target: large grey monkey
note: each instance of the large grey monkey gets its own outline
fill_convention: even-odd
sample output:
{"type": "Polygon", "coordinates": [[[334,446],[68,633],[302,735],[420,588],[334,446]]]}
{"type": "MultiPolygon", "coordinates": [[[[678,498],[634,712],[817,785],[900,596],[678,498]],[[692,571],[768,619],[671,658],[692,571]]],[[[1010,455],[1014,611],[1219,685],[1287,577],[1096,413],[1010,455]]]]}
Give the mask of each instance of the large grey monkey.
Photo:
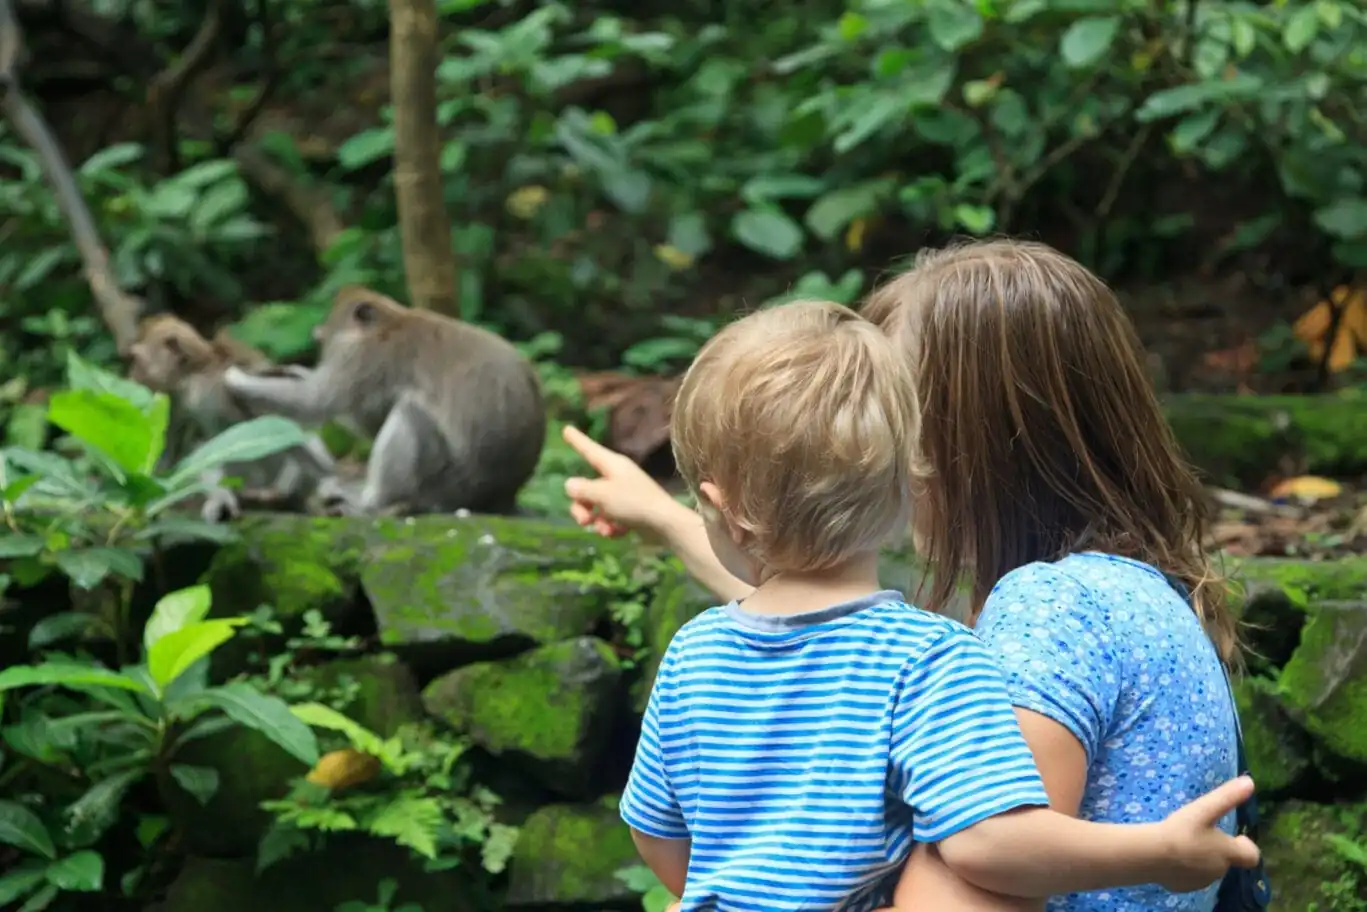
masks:
{"type": "Polygon", "coordinates": [[[460,510],[488,513],[513,513],[518,491],[534,472],[544,445],[547,423],[540,386],[532,365],[509,342],[484,329],[436,313],[413,309],[365,288],[349,287],[340,291],[329,317],[313,333],[321,346],[317,367],[294,376],[259,376],[231,367],[223,377],[230,392],[253,411],[277,413],[311,427],[336,418],[374,440],[363,486],[358,493],[336,482],[328,490],[338,512],[393,515],[460,510]]]}

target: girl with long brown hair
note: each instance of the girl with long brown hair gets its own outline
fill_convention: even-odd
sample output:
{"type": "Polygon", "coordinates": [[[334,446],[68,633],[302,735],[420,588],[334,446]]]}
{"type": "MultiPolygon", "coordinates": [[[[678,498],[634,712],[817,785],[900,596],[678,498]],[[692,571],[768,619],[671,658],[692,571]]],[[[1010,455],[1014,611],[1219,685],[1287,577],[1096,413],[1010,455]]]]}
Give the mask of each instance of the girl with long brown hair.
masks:
{"type": "MultiPolygon", "coordinates": [[[[1221,583],[1201,548],[1206,506],[1198,480],[1180,453],[1147,377],[1137,335],[1111,290],[1077,262],[1041,244],[1000,240],[967,244],[921,256],[915,267],[872,293],[863,313],[903,346],[912,363],[923,422],[916,448],[931,474],[917,495],[912,527],[917,551],[933,568],[923,607],[942,611],[961,584],[967,584],[977,632],[997,657],[1054,809],[1094,821],[1153,822],[1236,775],[1236,719],[1222,666],[1236,663],[1236,629],[1221,583]]],[[[749,588],[724,571],[711,553],[696,514],[671,499],[634,464],[570,429],[566,437],[603,476],[567,482],[576,521],[610,535],[631,527],[660,535],[706,585],[728,600],[749,588]]],[[[1048,912],[1212,911],[1217,887],[1205,890],[1176,896],[1153,886],[1053,898],[1048,912]]],[[[907,867],[898,895],[898,907],[914,907],[953,879],[928,847],[920,847],[907,867]]],[[[980,896],[981,908],[1018,908],[980,896]]],[[[964,908],[973,905],[972,889],[964,889],[964,908]]]]}

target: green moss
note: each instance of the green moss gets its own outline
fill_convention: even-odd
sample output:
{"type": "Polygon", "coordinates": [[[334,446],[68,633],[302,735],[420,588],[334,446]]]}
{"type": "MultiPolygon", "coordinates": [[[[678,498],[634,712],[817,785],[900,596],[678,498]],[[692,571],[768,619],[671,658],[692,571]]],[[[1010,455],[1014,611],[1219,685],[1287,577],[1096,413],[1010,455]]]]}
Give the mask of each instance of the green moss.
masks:
{"type": "Polygon", "coordinates": [[[1357,603],[1329,603],[1312,609],[1309,620],[1302,632],[1301,641],[1279,677],[1279,691],[1293,714],[1324,748],[1336,755],[1358,763],[1367,763],[1367,607],[1357,603]]]}
{"type": "Polygon", "coordinates": [[[508,636],[540,643],[551,642],[587,633],[607,614],[608,594],[601,589],[557,578],[562,570],[586,571],[606,548],[628,564],[637,559],[628,543],[606,541],[577,527],[552,522],[480,516],[453,520],[445,516],[377,521],[369,536],[369,560],[360,580],[375,611],[382,641],[389,645],[444,642],[484,645],[508,636]]]}
{"type": "Polygon", "coordinates": [[[1275,684],[1266,678],[1252,677],[1236,681],[1234,691],[1244,735],[1249,766],[1260,793],[1264,795],[1285,791],[1300,780],[1310,767],[1310,745],[1307,737],[1287,716],[1277,701],[1275,684]]]}
{"type": "Polygon", "coordinates": [[[343,710],[347,716],[369,729],[385,737],[392,735],[402,724],[421,722],[426,716],[413,674],[391,655],[382,654],[330,662],[305,669],[299,677],[320,689],[334,689],[345,681],[354,682],[356,689],[355,697],[343,710]]]}
{"type": "Polygon", "coordinates": [[[1367,871],[1347,859],[1334,840],[1361,842],[1367,817],[1367,805],[1328,806],[1292,801],[1275,808],[1259,840],[1274,893],[1274,909],[1332,912],[1367,912],[1363,891],[1367,886],[1367,871]]]}
{"type": "Polygon", "coordinates": [[[638,713],[643,712],[661,659],[674,635],[690,620],[717,602],[716,598],[689,575],[677,558],[662,562],[663,572],[642,620],[646,655],[641,664],[642,674],[633,687],[632,698],[634,710],[638,713]]]}
{"type": "Polygon", "coordinates": [[[586,637],[538,648],[508,661],[482,663],[461,668],[431,683],[422,695],[428,709],[457,729],[470,732],[482,746],[498,754],[512,749],[541,760],[572,759],[582,748],[605,688],[600,686],[576,687],[575,682],[598,684],[606,678],[614,684],[620,673],[618,660],[608,645],[597,639],[586,637]]]}
{"type": "Polygon", "coordinates": [[[593,805],[550,805],[537,810],[524,822],[511,867],[508,901],[510,905],[566,905],[621,902],[632,898],[630,891],[615,875],[620,870],[637,862],[637,856],[627,827],[622,823],[615,810],[600,803],[593,805]]]}
{"type": "Polygon", "coordinates": [[[326,517],[259,515],[246,517],[238,523],[239,540],[219,550],[204,577],[213,590],[216,615],[248,614],[264,603],[272,604],[279,616],[287,619],[301,617],[307,610],[320,610],[333,624],[346,620],[342,616],[353,604],[362,555],[356,520],[326,517]]]}

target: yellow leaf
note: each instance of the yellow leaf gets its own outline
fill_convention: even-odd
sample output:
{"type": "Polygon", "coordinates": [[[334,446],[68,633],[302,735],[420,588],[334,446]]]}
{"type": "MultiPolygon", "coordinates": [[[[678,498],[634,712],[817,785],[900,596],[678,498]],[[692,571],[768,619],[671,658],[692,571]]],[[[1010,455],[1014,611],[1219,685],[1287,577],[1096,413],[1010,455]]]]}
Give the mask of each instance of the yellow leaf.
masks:
{"type": "Polygon", "coordinates": [[[506,199],[505,206],[509,213],[520,219],[528,220],[534,217],[539,210],[549,199],[549,191],[542,185],[528,185],[513,191],[506,199]]]}
{"type": "Polygon", "coordinates": [[[1331,479],[1315,476],[1300,476],[1281,481],[1268,493],[1272,499],[1294,499],[1304,501],[1315,501],[1329,499],[1339,496],[1342,492],[1342,486],[1331,479]]]}
{"type": "Polygon", "coordinates": [[[694,264],[694,256],[669,244],[659,244],[654,247],[654,252],[657,258],[672,269],[677,271],[686,269],[694,264]]]}
{"type": "Polygon", "coordinates": [[[1332,372],[1339,372],[1349,367],[1360,354],[1367,350],[1367,290],[1339,286],[1332,291],[1329,301],[1320,301],[1293,324],[1293,334],[1304,342],[1312,359],[1318,361],[1324,357],[1326,342],[1330,347],[1327,367],[1332,372]],[[1326,338],[1334,324],[1334,311],[1336,307],[1341,310],[1333,340],[1326,338]]]}
{"type": "Polygon", "coordinates": [[[861,250],[867,233],[868,221],[864,218],[857,218],[850,223],[846,232],[845,243],[850,252],[856,253],[861,250]]]}
{"type": "Polygon", "coordinates": [[[380,761],[374,756],[349,748],[326,753],[305,778],[308,782],[334,790],[340,790],[361,784],[375,777],[381,769],[380,761]]]}

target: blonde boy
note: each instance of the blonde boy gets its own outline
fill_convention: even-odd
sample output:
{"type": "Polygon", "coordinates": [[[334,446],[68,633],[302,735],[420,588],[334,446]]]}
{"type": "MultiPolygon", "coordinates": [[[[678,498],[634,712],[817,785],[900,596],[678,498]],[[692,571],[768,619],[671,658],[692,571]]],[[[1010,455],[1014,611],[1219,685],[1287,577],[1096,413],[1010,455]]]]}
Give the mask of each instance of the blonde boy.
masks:
{"type": "Polygon", "coordinates": [[[1048,800],[994,662],[966,627],[910,607],[877,582],[878,549],[905,531],[920,468],[911,452],[920,422],[905,359],[877,329],[844,306],[799,301],[756,313],[724,329],[703,349],[683,381],[674,409],[672,433],[678,468],[696,495],[712,548],[729,573],[757,587],[744,600],[708,610],[678,632],[662,660],[644,719],[636,759],[620,808],[644,860],[688,910],[872,909],[883,903],[914,842],[938,843],[945,860],[961,877],[1019,884],[1018,896],[1037,896],[1147,882],[1190,891],[1219,878],[1233,861],[1251,865],[1257,850],[1212,825],[1248,794],[1248,785],[1222,787],[1157,824],[1124,826],[1084,823],[1047,810],[1048,800]]]}

